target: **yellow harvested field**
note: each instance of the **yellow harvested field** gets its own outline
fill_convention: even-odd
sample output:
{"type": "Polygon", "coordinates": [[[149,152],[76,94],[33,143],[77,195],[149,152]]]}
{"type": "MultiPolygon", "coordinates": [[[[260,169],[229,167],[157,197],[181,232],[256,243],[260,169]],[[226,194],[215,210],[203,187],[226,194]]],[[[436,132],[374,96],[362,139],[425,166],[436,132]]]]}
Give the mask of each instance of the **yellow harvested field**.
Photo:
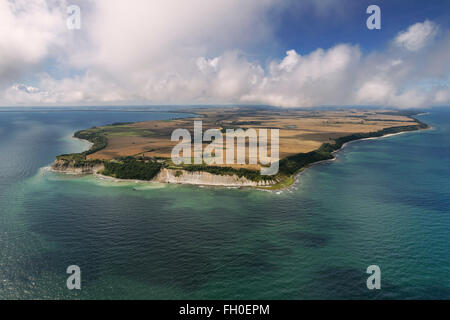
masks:
{"type": "MultiPolygon", "coordinates": [[[[171,133],[178,128],[187,129],[193,137],[193,126],[195,120],[202,120],[203,131],[210,129],[217,129],[225,131],[225,129],[280,129],[280,158],[295,154],[308,152],[318,149],[324,142],[331,142],[337,138],[356,133],[374,132],[389,127],[407,126],[415,123],[415,119],[386,110],[361,110],[353,109],[331,110],[309,110],[271,109],[237,107],[235,108],[203,108],[186,110],[199,116],[194,118],[160,121],[141,122],[122,126],[120,131],[105,131],[108,143],[106,148],[88,156],[89,159],[113,159],[124,156],[140,156],[166,158],[170,158],[172,149],[178,142],[171,142],[171,133]]],[[[234,167],[241,167],[254,168],[259,166],[251,165],[234,165],[234,167]]]]}

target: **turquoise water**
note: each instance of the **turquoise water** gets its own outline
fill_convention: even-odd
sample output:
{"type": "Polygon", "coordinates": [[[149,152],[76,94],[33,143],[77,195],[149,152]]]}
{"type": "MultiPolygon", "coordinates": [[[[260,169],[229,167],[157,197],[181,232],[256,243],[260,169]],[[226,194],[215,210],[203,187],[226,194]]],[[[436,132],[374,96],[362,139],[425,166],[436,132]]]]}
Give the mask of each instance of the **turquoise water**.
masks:
{"type": "Polygon", "coordinates": [[[280,194],[261,191],[151,184],[115,183],[88,177],[76,177],[54,174],[42,168],[50,164],[57,154],[85,150],[86,143],[69,138],[73,132],[87,127],[115,122],[171,118],[177,115],[165,113],[117,112],[0,112],[0,298],[53,298],[224,299],[403,299],[450,298],[450,112],[444,109],[435,109],[420,118],[433,126],[432,130],[352,143],[339,153],[336,161],[318,165],[304,172],[295,187],[280,194]],[[66,267],[74,264],[80,266],[82,274],[82,290],[74,292],[66,289],[66,267]],[[366,268],[373,264],[381,266],[381,290],[369,291],[366,287],[366,268]]]}

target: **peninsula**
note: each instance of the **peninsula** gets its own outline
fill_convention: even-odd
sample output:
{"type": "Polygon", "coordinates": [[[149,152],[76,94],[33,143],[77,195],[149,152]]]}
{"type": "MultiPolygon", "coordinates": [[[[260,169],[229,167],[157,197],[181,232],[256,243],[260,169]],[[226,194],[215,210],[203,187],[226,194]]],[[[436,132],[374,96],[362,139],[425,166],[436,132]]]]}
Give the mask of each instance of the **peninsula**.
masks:
{"type": "Polygon", "coordinates": [[[244,187],[254,187],[272,190],[284,188],[294,183],[295,175],[314,163],[334,159],[333,153],[339,150],[346,143],[357,140],[416,130],[425,129],[429,126],[413,117],[419,112],[407,111],[352,109],[347,108],[339,109],[301,110],[293,109],[242,107],[231,107],[227,108],[201,108],[185,110],[198,116],[194,118],[130,123],[117,123],[75,132],[74,137],[92,142],[91,149],[81,153],[60,155],[52,165],[52,171],[79,174],[98,174],[118,179],[124,179],[186,184],[244,187]],[[194,121],[202,120],[204,130],[215,129],[225,133],[229,129],[279,129],[279,169],[277,174],[270,176],[261,175],[258,164],[215,165],[199,164],[175,164],[171,159],[171,153],[177,142],[171,141],[171,133],[178,128],[193,129],[194,121]]]}

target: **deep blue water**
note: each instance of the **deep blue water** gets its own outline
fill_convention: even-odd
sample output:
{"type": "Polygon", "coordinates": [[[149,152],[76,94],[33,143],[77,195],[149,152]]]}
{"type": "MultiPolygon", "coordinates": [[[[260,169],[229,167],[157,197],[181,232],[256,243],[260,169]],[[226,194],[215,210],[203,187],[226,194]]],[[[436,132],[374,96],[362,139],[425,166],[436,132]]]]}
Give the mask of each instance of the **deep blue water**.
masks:
{"type": "Polygon", "coordinates": [[[84,150],[87,144],[70,138],[74,131],[107,123],[171,118],[179,115],[167,113],[80,111],[26,112],[0,112],[0,298],[48,298],[231,299],[413,299],[450,299],[450,110],[435,109],[419,118],[433,126],[432,130],[404,134],[376,140],[358,141],[347,146],[334,162],[317,165],[305,171],[294,189],[279,194],[250,190],[104,182],[91,177],[73,177],[55,174],[43,170],[58,154],[84,150]],[[79,292],[66,290],[66,267],[74,264],[82,269],[82,288],[79,292]],[[370,291],[366,288],[366,267],[380,265],[382,290],[370,291]]]}

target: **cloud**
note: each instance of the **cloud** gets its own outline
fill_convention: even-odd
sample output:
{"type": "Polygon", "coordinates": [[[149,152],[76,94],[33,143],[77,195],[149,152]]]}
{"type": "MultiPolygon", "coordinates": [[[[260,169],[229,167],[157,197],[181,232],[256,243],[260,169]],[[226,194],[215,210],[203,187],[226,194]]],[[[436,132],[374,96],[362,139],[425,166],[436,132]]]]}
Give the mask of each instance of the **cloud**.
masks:
{"type": "Polygon", "coordinates": [[[136,78],[147,78],[147,70],[151,68],[152,73],[165,71],[176,63],[184,64],[186,58],[195,58],[207,54],[217,55],[231,48],[245,48],[268,38],[271,32],[267,15],[270,9],[276,5],[276,0],[218,0],[214,1],[200,0],[181,1],[177,0],[154,1],[142,0],[127,1],[113,0],[99,0],[94,3],[88,12],[83,11],[84,25],[83,29],[86,33],[87,42],[74,53],[73,62],[81,68],[95,68],[113,75],[133,71],[136,78]]]}
{"type": "Polygon", "coordinates": [[[51,47],[61,45],[61,31],[65,21],[62,8],[64,3],[60,1],[56,2],[40,0],[18,0],[14,1],[0,0],[0,85],[8,81],[14,81],[30,68],[37,66],[41,61],[49,56],[51,47]]]}
{"type": "Polygon", "coordinates": [[[22,91],[29,94],[34,94],[39,92],[40,90],[38,88],[30,86],[27,86],[23,84],[17,84],[13,86],[13,89],[18,91],[22,91]]]}
{"type": "Polygon", "coordinates": [[[348,92],[347,88],[350,84],[344,80],[350,71],[355,69],[361,57],[361,52],[357,46],[343,45],[338,45],[328,50],[319,49],[305,56],[298,55],[294,50],[290,50],[286,53],[286,57],[281,62],[273,61],[269,64],[269,73],[263,77],[257,85],[253,86],[249,93],[241,98],[241,102],[263,103],[273,105],[291,107],[302,106],[309,107],[324,104],[329,104],[330,100],[336,103],[346,101],[345,96],[341,93],[348,92]]]}
{"type": "MultiPolygon", "coordinates": [[[[219,0],[215,1],[197,0],[186,1],[168,0],[163,2],[140,0],[129,2],[117,0],[77,1],[82,9],[82,29],[74,31],[65,27],[66,9],[64,0],[49,1],[37,0],[11,2],[0,0],[0,34],[6,35],[0,39],[0,62],[0,104],[5,105],[84,105],[107,104],[205,104],[226,103],[265,104],[286,107],[311,107],[323,105],[386,105],[404,108],[450,103],[450,94],[447,85],[450,74],[450,32],[427,20],[413,25],[398,34],[392,41],[393,45],[383,51],[363,53],[357,44],[338,44],[328,48],[319,48],[307,54],[300,54],[293,48],[289,48],[281,59],[268,59],[263,62],[248,54],[254,46],[274,42],[272,11],[292,1],[258,0],[219,0]]],[[[334,6],[338,1],[330,1],[334,6]]]]}
{"type": "Polygon", "coordinates": [[[410,51],[417,51],[423,48],[434,39],[438,31],[438,27],[432,22],[427,20],[422,23],[417,23],[409,27],[408,30],[399,33],[395,39],[395,42],[398,46],[403,47],[410,51]]]}
{"type": "Polygon", "coordinates": [[[444,89],[439,89],[435,94],[435,100],[434,102],[438,105],[443,105],[449,102],[450,100],[450,87],[448,87],[444,89]]]}

